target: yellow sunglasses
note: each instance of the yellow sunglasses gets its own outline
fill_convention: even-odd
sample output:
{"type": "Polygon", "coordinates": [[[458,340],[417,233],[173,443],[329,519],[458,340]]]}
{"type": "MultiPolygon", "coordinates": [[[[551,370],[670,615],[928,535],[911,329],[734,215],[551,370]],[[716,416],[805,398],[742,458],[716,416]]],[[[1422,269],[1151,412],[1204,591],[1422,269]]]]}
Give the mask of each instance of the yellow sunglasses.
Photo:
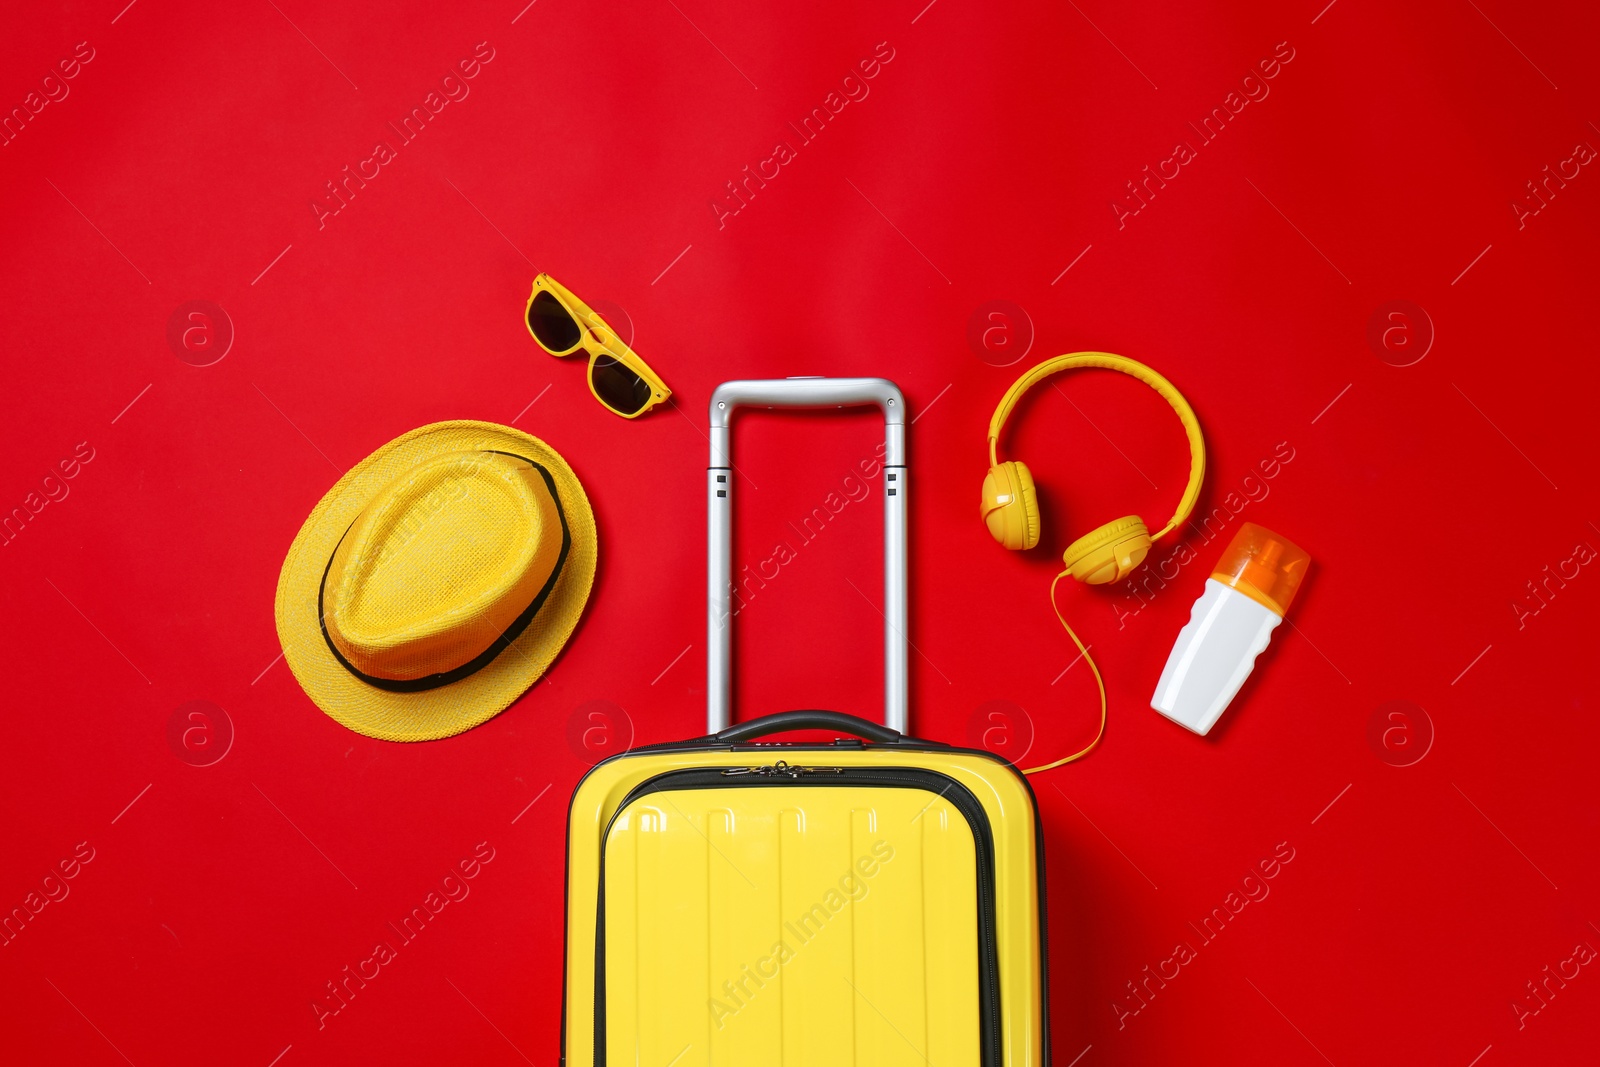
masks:
{"type": "Polygon", "coordinates": [[[532,337],[548,354],[563,358],[581,351],[588,353],[588,382],[592,393],[604,407],[623,418],[635,418],[667,399],[672,392],[653,370],[617,335],[616,331],[576,295],[547,274],[541,273],[535,279],[526,310],[526,323],[532,337]]]}

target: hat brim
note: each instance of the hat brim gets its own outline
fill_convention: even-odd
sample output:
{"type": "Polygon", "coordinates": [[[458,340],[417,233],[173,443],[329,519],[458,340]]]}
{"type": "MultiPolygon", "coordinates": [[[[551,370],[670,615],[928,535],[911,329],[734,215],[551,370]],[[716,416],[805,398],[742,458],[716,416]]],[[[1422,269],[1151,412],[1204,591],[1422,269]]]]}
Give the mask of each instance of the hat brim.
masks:
{"type": "Polygon", "coordinates": [[[434,740],[457,734],[489,720],[510,705],[541,676],[559,654],[583,613],[593,582],[597,557],[597,534],[592,509],[578,479],[561,456],[539,439],[510,427],[475,421],[449,421],[421,427],[393,440],[358,463],[334,485],[312,511],[292,543],[280,574],[275,601],[276,626],[286,661],[305,692],[330,717],[360,734],[392,741],[434,740]],[[464,678],[439,688],[413,693],[389,692],[363,682],[338,661],[325,640],[318,613],[318,591],[328,562],[345,531],[378,492],[415,464],[452,451],[502,451],[524,456],[545,466],[552,476],[571,537],[571,549],[549,597],[523,632],[487,665],[464,678]]]}

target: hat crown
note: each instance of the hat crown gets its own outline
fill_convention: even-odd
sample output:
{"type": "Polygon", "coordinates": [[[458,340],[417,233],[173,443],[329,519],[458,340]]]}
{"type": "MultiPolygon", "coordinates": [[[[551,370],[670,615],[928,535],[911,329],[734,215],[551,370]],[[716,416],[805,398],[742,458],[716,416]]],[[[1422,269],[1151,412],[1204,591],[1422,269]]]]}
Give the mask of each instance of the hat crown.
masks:
{"type": "Polygon", "coordinates": [[[323,621],[328,639],[354,670],[374,678],[407,681],[456,670],[484,653],[538,598],[559,564],[563,542],[562,516],[544,471],[526,458],[490,451],[462,451],[443,454],[409,468],[377,492],[346,532],[329,563],[322,587],[323,621]]]}

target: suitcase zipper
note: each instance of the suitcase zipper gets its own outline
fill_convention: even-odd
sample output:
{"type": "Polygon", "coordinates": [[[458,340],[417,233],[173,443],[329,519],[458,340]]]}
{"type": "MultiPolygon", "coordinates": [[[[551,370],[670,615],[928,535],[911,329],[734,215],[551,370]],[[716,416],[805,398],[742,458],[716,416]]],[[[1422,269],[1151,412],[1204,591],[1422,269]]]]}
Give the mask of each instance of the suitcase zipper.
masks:
{"type": "Polygon", "coordinates": [[[772,777],[798,778],[802,776],[819,774],[830,775],[839,775],[843,773],[843,767],[826,767],[794,766],[781,759],[774,764],[754,767],[740,767],[721,769],[720,774],[726,777],[753,775],[772,777]]]}
{"type": "MultiPolygon", "coordinates": [[[[764,786],[834,786],[853,785],[921,789],[948,800],[966,819],[973,834],[978,906],[980,1019],[980,1067],[1000,1067],[1002,1061],[1001,1012],[994,895],[993,833],[981,803],[963,784],[940,772],[911,768],[859,768],[794,766],[780,759],[770,766],[685,769],[658,774],[633,787],[614,811],[612,822],[638,798],[651,793],[683,789],[764,786]]],[[[604,847],[602,843],[596,934],[595,1065],[602,1067],[606,1064],[604,938],[604,847]]],[[[608,838],[612,824],[608,823],[601,842],[608,838]]]]}

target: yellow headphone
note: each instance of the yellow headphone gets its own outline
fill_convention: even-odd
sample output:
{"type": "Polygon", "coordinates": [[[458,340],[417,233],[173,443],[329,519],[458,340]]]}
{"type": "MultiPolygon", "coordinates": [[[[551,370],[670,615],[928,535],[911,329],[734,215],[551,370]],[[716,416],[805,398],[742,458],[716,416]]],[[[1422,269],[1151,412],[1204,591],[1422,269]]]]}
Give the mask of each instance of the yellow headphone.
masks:
{"type": "Polygon", "coordinates": [[[1038,544],[1041,524],[1034,480],[1026,465],[1019,461],[1000,462],[996,450],[1003,425],[1023,395],[1038,382],[1057,373],[1080,368],[1100,368],[1123,372],[1149,385],[1171,405],[1183,423],[1191,451],[1191,473],[1178,508],[1168,523],[1152,536],[1143,518],[1130,514],[1092,530],[1072,542],[1062,555],[1066,573],[1087,584],[1102,584],[1125,579],[1146,557],[1154,541],[1172,531],[1190,515],[1199,495],[1205,468],[1205,448],[1200,426],[1188,402],[1162,375],[1137,361],[1105,352],[1080,352],[1049,359],[1028,371],[1009,388],[989,422],[988,445],[991,465],[983,484],[982,516],[991,534],[1007,549],[1031,549],[1038,544]]]}
{"type": "Polygon", "coordinates": [[[1067,576],[1089,584],[1103,584],[1124,579],[1144,561],[1154,541],[1172,531],[1190,515],[1199,495],[1205,468],[1204,440],[1197,419],[1184,397],[1159,373],[1131,359],[1104,352],[1079,352],[1050,359],[1029,370],[1010,387],[992,416],[988,432],[990,467],[983,484],[982,516],[993,537],[1008,549],[1030,549],[1038,544],[1041,524],[1034,481],[1026,465],[1019,461],[999,462],[996,446],[1003,426],[1022,395],[1044,378],[1069,370],[1086,367],[1116,370],[1146,383],[1170,403],[1182,421],[1191,450],[1191,473],[1176,513],[1153,537],[1141,516],[1129,515],[1096,528],[1072,542],[1063,553],[1064,571],[1056,576],[1049,590],[1053,610],[1091,670],[1100,694],[1100,721],[1096,736],[1080,750],[1049,763],[1024,769],[1025,775],[1049,770],[1080,759],[1097,746],[1106,731],[1107,699],[1104,681],[1090,652],[1065,619],[1055,601],[1056,586],[1067,576]]]}

